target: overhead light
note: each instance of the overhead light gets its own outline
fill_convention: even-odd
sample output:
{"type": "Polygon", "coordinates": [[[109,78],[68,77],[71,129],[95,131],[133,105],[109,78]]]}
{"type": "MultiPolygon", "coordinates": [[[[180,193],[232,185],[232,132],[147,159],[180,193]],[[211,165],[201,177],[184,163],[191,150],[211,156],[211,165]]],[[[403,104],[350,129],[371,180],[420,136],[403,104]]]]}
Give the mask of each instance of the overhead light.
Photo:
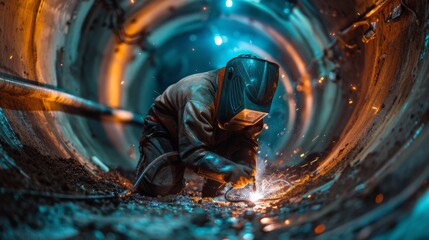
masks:
{"type": "Polygon", "coordinates": [[[217,35],[216,35],[214,39],[216,45],[219,46],[223,43],[223,40],[221,36],[217,35]]]}

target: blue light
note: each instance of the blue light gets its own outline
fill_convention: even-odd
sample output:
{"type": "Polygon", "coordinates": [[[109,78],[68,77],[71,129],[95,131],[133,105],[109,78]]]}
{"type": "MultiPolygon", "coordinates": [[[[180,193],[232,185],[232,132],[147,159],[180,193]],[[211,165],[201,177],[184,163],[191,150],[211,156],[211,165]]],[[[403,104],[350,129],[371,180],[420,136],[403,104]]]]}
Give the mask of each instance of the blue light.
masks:
{"type": "Polygon", "coordinates": [[[227,5],[225,6],[229,8],[232,7],[233,3],[232,0],[227,0],[225,4],[227,5]]]}
{"type": "Polygon", "coordinates": [[[222,44],[223,42],[223,40],[221,36],[217,35],[218,36],[215,36],[214,40],[216,45],[218,46],[222,44]]]}

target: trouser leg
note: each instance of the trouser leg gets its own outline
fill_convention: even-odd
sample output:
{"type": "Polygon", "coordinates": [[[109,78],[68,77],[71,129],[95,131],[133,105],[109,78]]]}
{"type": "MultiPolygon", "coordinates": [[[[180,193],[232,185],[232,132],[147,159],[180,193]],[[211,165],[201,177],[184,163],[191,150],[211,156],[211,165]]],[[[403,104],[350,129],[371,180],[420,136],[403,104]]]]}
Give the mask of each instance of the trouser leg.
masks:
{"type": "MultiPolygon", "coordinates": [[[[178,156],[173,156],[161,160],[150,168],[142,179],[138,187],[138,191],[146,195],[153,196],[175,194],[181,191],[184,185],[184,173],[185,167],[178,156]]],[[[152,134],[151,136],[143,135],[140,144],[141,156],[137,168],[137,179],[140,175],[151,162],[163,154],[170,152],[177,151],[172,145],[170,140],[167,134],[152,134]]]]}

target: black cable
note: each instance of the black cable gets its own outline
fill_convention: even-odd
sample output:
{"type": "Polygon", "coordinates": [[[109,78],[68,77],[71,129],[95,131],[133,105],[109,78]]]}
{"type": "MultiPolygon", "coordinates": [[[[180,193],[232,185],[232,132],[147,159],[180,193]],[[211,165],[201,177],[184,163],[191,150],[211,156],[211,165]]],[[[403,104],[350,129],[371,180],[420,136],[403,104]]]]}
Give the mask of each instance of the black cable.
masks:
{"type": "Polygon", "coordinates": [[[168,152],[159,156],[152,161],[142,172],[138,177],[133,186],[130,190],[127,190],[119,194],[119,197],[122,198],[128,197],[137,190],[138,187],[145,174],[147,173],[147,171],[157,163],[162,160],[170,157],[179,155],[180,154],[176,151],[171,151],[173,152],[168,152]]]}
{"type": "Polygon", "coordinates": [[[225,192],[224,196],[225,200],[229,202],[243,202],[249,205],[254,205],[254,202],[253,202],[248,199],[233,199],[229,197],[229,193],[235,188],[231,187],[225,192]]]}
{"type": "MultiPolygon", "coordinates": [[[[142,172],[138,177],[134,184],[132,188],[124,191],[120,193],[112,193],[104,195],[81,195],[65,194],[53,192],[48,192],[32,190],[13,189],[5,188],[0,188],[0,195],[12,195],[19,194],[25,196],[31,196],[38,197],[59,199],[66,200],[86,201],[108,199],[118,199],[127,198],[131,196],[137,189],[140,183],[147,172],[151,168],[160,161],[164,159],[169,157],[176,156],[179,154],[177,151],[172,151],[161,155],[154,159],[142,172]]],[[[226,201],[231,202],[243,202],[249,205],[254,205],[256,204],[248,199],[233,199],[229,197],[229,193],[235,188],[231,187],[226,191],[224,196],[226,201]]],[[[282,198],[273,198],[269,199],[264,199],[260,201],[278,200],[282,198]]]]}
{"type": "Polygon", "coordinates": [[[174,156],[180,154],[176,151],[172,152],[168,152],[159,156],[152,161],[143,171],[138,178],[131,189],[124,191],[120,193],[112,193],[104,195],[81,195],[67,194],[52,192],[40,191],[34,190],[16,189],[4,188],[0,188],[0,195],[15,195],[17,194],[25,196],[29,196],[45,198],[58,199],[65,200],[86,201],[90,201],[106,199],[120,199],[130,197],[137,189],[139,184],[143,178],[143,177],[148,171],[152,167],[157,163],[162,160],[169,157],[174,156]]]}
{"type": "Polygon", "coordinates": [[[25,196],[31,196],[36,197],[49,198],[65,200],[94,200],[109,199],[118,198],[118,194],[100,195],[83,195],[65,194],[53,192],[49,192],[33,190],[12,189],[6,188],[0,188],[0,194],[3,195],[15,195],[17,194],[25,196]]]}

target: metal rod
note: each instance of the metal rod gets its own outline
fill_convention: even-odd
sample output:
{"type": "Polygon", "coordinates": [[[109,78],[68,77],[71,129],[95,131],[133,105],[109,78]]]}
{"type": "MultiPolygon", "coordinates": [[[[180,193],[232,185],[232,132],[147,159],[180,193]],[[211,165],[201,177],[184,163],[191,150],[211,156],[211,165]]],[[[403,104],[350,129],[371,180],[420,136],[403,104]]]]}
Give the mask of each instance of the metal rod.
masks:
{"type": "Polygon", "coordinates": [[[139,124],[143,124],[144,116],[125,110],[111,107],[86,99],[64,92],[59,90],[53,89],[27,81],[20,80],[19,78],[12,76],[8,76],[4,74],[0,74],[0,94],[7,94],[11,96],[18,97],[33,98],[56,103],[75,108],[88,111],[95,114],[109,116],[116,120],[123,122],[130,122],[139,124]]]}

